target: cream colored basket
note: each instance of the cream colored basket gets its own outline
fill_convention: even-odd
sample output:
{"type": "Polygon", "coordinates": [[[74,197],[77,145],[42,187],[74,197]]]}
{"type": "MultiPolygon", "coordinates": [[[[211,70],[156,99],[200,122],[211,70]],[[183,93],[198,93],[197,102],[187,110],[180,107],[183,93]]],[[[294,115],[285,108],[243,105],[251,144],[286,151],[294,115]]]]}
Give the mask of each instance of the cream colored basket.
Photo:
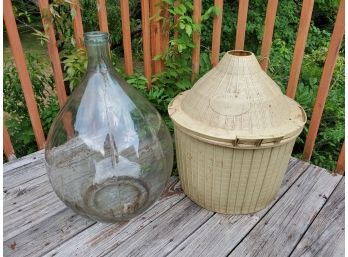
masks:
{"type": "Polygon", "coordinates": [[[261,68],[253,53],[242,51],[229,51],[222,59],[217,66],[210,71],[197,82],[191,90],[186,91],[175,98],[169,106],[169,113],[174,123],[177,159],[179,174],[184,191],[192,200],[203,207],[217,212],[231,214],[241,214],[255,212],[267,206],[279,189],[296,139],[301,132],[306,121],[306,115],[302,108],[293,100],[283,95],[279,88],[261,68]]]}

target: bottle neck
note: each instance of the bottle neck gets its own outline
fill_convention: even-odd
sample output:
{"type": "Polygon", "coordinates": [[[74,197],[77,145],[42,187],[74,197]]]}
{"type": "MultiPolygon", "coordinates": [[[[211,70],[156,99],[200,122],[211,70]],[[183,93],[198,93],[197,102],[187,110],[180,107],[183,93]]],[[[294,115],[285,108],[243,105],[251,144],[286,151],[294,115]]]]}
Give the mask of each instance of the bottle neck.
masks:
{"type": "Polygon", "coordinates": [[[88,65],[87,70],[94,69],[92,70],[108,67],[112,67],[112,65],[108,42],[104,42],[106,43],[90,44],[86,44],[88,59],[88,65]]]}

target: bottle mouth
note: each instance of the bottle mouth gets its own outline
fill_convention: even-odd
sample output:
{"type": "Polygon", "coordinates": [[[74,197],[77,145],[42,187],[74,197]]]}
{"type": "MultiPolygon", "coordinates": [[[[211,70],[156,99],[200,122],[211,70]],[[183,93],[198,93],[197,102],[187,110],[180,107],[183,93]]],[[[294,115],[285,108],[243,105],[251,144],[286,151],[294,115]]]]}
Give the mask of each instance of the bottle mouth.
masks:
{"type": "Polygon", "coordinates": [[[227,53],[233,56],[249,56],[253,55],[253,53],[249,51],[239,50],[232,50],[227,53]]]}
{"type": "Polygon", "coordinates": [[[86,44],[104,44],[108,42],[109,40],[109,35],[107,32],[95,31],[90,31],[92,32],[88,32],[84,33],[84,39],[86,44]]]}

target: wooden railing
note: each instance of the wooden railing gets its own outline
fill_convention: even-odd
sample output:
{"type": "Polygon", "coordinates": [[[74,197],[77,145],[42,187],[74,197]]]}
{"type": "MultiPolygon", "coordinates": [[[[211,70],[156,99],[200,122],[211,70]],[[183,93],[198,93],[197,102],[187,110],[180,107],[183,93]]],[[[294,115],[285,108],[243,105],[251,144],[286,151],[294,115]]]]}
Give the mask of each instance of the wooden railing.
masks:
{"type": "MultiPolygon", "coordinates": [[[[341,0],[319,86],[303,154],[304,160],[309,161],[311,158],[330,85],[344,31],[344,0],[341,0]]],[[[11,0],[4,0],[4,19],[10,45],[18,72],[37,144],[39,149],[43,149],[45,139],[25,59],[12,9],[11,0]]],[[[142,32],[144,60],[144,74],[148,81],[148,87],[151,88],[151,76],[165,69],[161,60],[154,60],[155,56],[161,53],[168,43],[168,39],[161,30],[162,20],[149,19],[160,11],[159,4],[162,0],[141,0],[142,22],[142,32]]],[[[291,99],[295,97],[301,69],[302,62],[312,15],[314,0],[303,0],[300,20],[286,93],[291,99]]],[[[67,99],[64,85],[64,79],[53,26],[50,16],[48,0],[38,0],[43,23],[48,37],[48,51],[53,70],[59,104],[61,108],[67,99]]],[[[267,6],[263,37],[261,49],[260,64],[263,69],[267,70],[278,3],[278,0],[269,0],[267,6]]],[[[132,58],[129,6],[128,0],[120,0],[125,72],[129,75],[133,74],[133,56],[132,58]]],[[[214,67],[219,62],[222,22],[223,0],[215,0],[214,5],[219,8],[220,14],[214,17],[213,24],[211,62],[214,67]]],[[[239,0],[235,49],[243,49],[244,45],[248,8],[248,0],[239,0]]],[[[83,28],[80,8],[78,0],[72,0],[70,5],[75,13],[73,20],[74,35],[77,47],[83,47],[83,28]]],[[[197,31],[192,34],[195,47],[192,52],[192,73],[193,79],[199,72],[200,48],[200,35],[197,31]]],[[[108,26],[105,0],[96,0],[100,30],[108,33],[108,26]]],[[[4,125],[4,152],[8,160],[14,158],[15,154],[7,129],[4,125]]],[[[202,0],[193,0],[194,7],[193,18],[194,22],[200,23],[202,0]]],[[[337,163],[336,172],[344,173],[344,142],[337,163]]],[[[163,16],[169,15],[168,11],[163,16]]],[[[175,4],[180,2],[177,0],[175,4]]]]}

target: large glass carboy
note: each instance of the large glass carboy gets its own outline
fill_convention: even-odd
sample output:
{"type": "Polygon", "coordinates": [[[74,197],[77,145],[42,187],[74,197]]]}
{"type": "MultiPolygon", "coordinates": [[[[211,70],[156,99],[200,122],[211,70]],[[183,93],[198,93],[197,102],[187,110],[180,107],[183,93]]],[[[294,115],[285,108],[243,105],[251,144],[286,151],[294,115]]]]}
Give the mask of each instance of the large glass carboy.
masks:
{"type": "Polygon", "coordinates": [[[173,147],[170,133],[156,109],[142,96],[115,73],[111,61],[108,42],[108,34],[101,32],[90,32],[85,34],[85,43],[88,54],[88,66],[87,71],[79,86],[75,89],[53,123],[48,136],[45,155],[47,171],[54,191],[65,204],[78,213],[100,221],[113,222],[128,220],[144,211],[158,199],[166,184],[172,170],[173,156],[173,147]]]}

